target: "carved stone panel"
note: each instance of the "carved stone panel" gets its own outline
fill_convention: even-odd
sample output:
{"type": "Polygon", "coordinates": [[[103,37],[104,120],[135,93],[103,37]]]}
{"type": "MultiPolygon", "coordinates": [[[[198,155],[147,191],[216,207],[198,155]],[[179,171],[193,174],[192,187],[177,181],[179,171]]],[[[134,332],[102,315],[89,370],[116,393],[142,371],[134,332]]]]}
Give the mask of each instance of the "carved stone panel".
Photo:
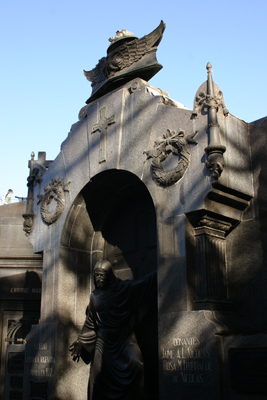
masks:
{"type": "Polygon", "coordinates": [[[225,248],[225,240],[220,231],[217,231],[211,228],[201,228],[196,230],[195,239],[196,254],[195,255],[196,259],[197,281],[197,297],[196,302],[210,300],[227,299],[226,271],[225,248]]]}

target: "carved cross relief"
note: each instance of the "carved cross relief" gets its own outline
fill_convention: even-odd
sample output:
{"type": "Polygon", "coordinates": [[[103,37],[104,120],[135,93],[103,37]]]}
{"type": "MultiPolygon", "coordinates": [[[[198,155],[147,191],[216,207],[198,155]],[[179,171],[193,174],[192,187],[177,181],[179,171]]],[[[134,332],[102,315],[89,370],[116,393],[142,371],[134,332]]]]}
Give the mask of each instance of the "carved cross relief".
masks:
{"type": "Polygon", "coordinates": [[[46,152],[38,152],[38,160],[36,160],[37,163],[42,165],[46,168],[48,168],[51,164],[54,161],[46,160],[46,152]]]}
{"type": "Polygon", "coordinates": [[[105,162],[107,158],[107,132],[108,126],[114,123],[116,123],[116,114],[112,115],[111,117],[107,117],[107,106],[104,107],[100,109],[100,119],[98,123],[92,126],[92,134],[99,130],[100,134],[100,154],[99,163],[105,162]]]}

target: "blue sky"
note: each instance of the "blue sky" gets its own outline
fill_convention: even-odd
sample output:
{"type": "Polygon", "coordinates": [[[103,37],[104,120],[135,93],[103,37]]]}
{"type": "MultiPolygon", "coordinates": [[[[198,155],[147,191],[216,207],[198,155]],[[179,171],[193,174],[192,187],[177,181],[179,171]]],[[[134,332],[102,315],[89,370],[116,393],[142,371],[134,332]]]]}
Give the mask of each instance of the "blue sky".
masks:
{"type": "Polygon", "coordinates": [[[163,39],[158,48],[157,57],[163,68],[149,83],[168,92],[172,98],[191,109],[196,91],[206,79],[206,63],[211,62],[213,69],[213,78],[223,92],[226,105],[232,115],[249,122],[262,118],[267,115],[266,104],[267,73],[266,30],[267,0],[186,1],[174,0],[113,1],[71,0],[0,0],[1,23],[0,28],[0,91],[1,144],[0,157],[2,169],[0,180],[0,200],[9,188],[14,190],[13,196],[27,196],[28,162],[31,152],[46,151],[47,159],[53,160],[60,151],[60,146],[66,137],[72,124],[78,120],[78,114],[91,94],[91,86],[84,76],[82,71],[92,69],[101,57],[105,56],[109,37],[114,36],[116,31],[125,28],[140,37],[151,32],[159,23],[161,19],[167,24],[163,39]]]}

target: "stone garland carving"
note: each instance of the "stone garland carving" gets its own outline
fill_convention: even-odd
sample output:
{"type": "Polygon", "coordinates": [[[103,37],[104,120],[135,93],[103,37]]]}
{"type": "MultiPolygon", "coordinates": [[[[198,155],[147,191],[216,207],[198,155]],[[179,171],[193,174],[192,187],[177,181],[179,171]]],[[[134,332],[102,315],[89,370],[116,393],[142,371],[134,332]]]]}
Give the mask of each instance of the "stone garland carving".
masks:
{"type": "Polygon", "coordinates": [[[201,227],[207,227],[223,231],[224,232],[228,232],[232,227],[231,223],[224,222],[222,221],[218,221],[214,219],[212,219],[208,217],[204,217],[199,221],[198,226],[201,227]]]}
{"type": "Polygon", "coordinates": [[[197,144],[197,142],[193,139],[197,132],[191,135],[185,136],[185,131],[180,129],[177,131],[172,131],[168,128],[166,134],[156,140],[154,145],[155,149],[153,150],[143,151],[147,156],[147,160],[152,158],[151,171],[153,178],[157,184],[167,187],[172,185],[179,181],[182,178],[188,167],[190,162],[190,144],[197,144]],[[179,156],[178,166],[172,171],[164,171],[162,163],[165,161],[170,154],[179,156]]]}
{"type": "Polygon", "coordinates": [[[196,105],[193,112],[193,117],[197,117],[199,113],[199,112],[203,106],[208,107],[208,108],[212,106],[217,106],[217,110],[221,105],[223,112],[224,116],[228,116],[229,112],[225,104],[222,91],[219,91],[217,95],[212,96],[208,94],[207,95],[204,91],[200,91],[202,92],[199,92],[196,98],[196,105]]]}
{"type": "Polygon", "coordinates": [[[61,179],[57,180],[55,179],[51,179],[50,183],[44,187],[45,194],[38,196],[39,200],[38,205],[41,201],[41,213],[43,221],[47,224],[50,225],[57,221],[63,213],[65,206],[65,192],[69,192],[69,186],[71,182],[64,184],[64,181],[61,179]],[[49,210],[49,206],[54,199],[57,203],[56,208],[52,208],[52,210],[49,210]]]}

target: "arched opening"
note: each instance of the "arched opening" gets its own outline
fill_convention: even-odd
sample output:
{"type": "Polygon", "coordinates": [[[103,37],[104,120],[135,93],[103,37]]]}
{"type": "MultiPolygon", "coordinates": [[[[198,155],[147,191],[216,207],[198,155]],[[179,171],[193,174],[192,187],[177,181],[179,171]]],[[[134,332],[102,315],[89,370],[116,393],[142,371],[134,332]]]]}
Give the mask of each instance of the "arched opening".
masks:
{"type": "MultiPolygon", "coordinates": [[[[93,289],[91,275],[93,267],[98,260],[105,259],[111,262],[116,276],[121,279],[138,279],[157,269],[157,236],[155,208],[151,197],[144,183],[135,175],[127,171],[109,170],[95,176],[83,189],[75,200],[67,218],[62,237],[61,245],[79,253],[89,255],[85,257],[75,257],[88,263],[85,267],[79,264],[77,280],[77,285],[87,285],[89,291],[93,289]],[[86,270],[87,277],[83,277],[86,270]]],[[[157,300],[156,294],[145,308],[139,311],[135,323],[135,330],[138,342],[144,357],[146,398],[155,400],[158,396],[158,352],[157,315],[157,300]]],[[[77,268],[69,260],[73,257],[66,257],[64,263],[67,269],[77,268]]]]}

